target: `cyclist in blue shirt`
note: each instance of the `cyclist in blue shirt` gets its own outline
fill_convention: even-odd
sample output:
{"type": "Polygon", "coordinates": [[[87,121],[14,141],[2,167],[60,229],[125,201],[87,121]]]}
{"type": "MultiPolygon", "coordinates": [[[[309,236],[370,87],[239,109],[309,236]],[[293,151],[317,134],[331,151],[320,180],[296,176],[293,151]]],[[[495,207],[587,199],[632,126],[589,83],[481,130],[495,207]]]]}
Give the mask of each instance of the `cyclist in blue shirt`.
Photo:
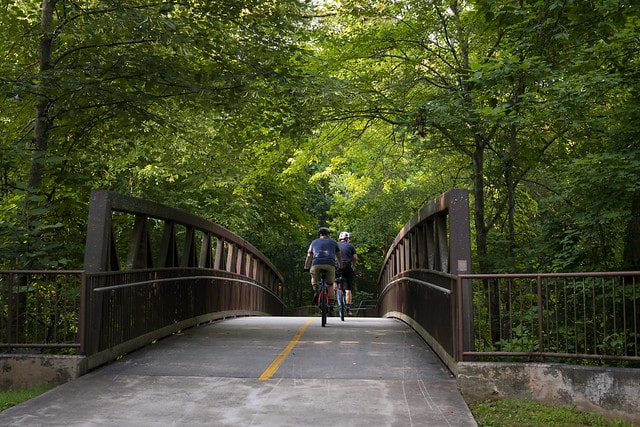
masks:
{"type": "MultiPolygon", "coordinates": [[[[336,270],[335,263],[335,259],[339,260],[338,268],[342,270],[342,258],[338,244],[335,240],[331,239],[329,229],[325,227],[320,227],[318,231],[319,237],[311,242],[307,254],[304,266],[304,270],[310,272],[311,276],[311,282],[314,292],[314,303],[320,282],[320,270],[326,270],[326,283],[331,284],[335,281],[335,274],[336,270]]],[[[335,292],[330,292],[330,294],[335,295],[335,292]]]]}

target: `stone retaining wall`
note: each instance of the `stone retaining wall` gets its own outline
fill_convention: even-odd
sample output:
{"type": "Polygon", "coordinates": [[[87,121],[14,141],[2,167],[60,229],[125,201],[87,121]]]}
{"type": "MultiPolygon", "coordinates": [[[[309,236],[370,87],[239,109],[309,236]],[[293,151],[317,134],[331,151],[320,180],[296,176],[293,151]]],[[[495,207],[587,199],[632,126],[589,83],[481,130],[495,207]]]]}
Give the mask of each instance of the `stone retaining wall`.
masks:
{"type": "Polygon", "coordinates": [[[0,356],[0,361],[2,368],[0,375],[0,390],[15,389],[47,385],[50,386],[57,386],[77,378],[86,373],[87,369],[86,357],[82,356],[46,355],[34,355],[6,354],[0,356]]]}
{"type": "Polygon", "coordinates": [[[457,383],[466,401],[472,403],[491,399],[510,398],[528,399],[556,406],[570,406],[582,411],[600,412],[611,418],[617,417],[640,425],[640,369],[633,369],[557,364],[531,363],[461,362],[457,364],[457,383]]]}

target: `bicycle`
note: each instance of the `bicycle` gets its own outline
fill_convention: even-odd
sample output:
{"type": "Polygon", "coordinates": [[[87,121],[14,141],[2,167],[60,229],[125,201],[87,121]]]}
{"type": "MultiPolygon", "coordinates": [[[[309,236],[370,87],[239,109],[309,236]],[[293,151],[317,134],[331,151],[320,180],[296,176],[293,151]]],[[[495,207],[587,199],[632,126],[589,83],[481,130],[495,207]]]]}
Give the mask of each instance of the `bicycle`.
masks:
{"type": "Polygon", "coordinates": [[[337,277],[335,282],[336,284],[336,298],[338,311],[341,321],[343,321],[346,314],[347,308],[345,296],[345,292],[343,287],[344,279],[343,277],[337,277]]]}
{"type": "Polygon", "coordinates": [[[326,326],[329,309],[329,299],[328,286],[326,282],[326,276],[327,272],[324,269],[320,271],[321,282],[320,280],[320,290],[318,296],[318,305],[321,311],[321,315],[322,319],[321,323],[322,327],[326,326]]]}

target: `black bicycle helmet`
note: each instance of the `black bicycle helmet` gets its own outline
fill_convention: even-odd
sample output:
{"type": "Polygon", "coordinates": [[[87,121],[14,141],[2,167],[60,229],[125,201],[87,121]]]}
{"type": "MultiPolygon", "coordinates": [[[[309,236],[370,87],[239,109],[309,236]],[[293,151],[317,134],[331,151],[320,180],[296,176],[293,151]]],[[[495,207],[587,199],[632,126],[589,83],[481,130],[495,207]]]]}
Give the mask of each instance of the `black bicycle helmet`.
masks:
{"type": "Polygon", "coordinates": [[[330,235],[330,230],[326,227],[320,227],[318,231],[319,235],[330,235]]]}

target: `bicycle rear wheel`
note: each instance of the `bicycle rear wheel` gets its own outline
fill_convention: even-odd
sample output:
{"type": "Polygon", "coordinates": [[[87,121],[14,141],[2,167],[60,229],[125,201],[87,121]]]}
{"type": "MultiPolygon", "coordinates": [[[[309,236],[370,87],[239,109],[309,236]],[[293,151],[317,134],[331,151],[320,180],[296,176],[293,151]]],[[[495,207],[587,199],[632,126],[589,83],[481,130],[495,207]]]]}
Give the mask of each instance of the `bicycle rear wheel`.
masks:
{"type": "Polygon", "coordinates": [[[328,306],[328,295],[326,290],[323,290],[320,295],[321,301],[320,306],[321,304],[321,312],[322,322],[321,324],[324,328],[327,322],[328,306]]]}

